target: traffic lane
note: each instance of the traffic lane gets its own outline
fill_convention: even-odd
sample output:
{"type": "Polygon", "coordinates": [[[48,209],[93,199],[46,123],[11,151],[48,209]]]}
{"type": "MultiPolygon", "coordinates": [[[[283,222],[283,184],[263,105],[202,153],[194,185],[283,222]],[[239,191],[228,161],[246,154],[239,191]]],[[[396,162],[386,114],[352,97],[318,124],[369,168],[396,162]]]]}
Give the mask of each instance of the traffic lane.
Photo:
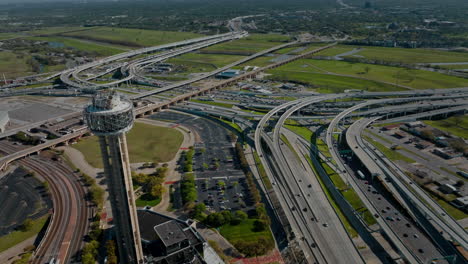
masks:
{"type": "MultiPolygon", "coordinates": [[[[405,216],[382,195],[380,190],[376,189],[368,179],[363,180],[361,179],[355,174],[351,176],[356,178],[355,182],[357,183],[360,188],[364,191],[371,202],[374,205],[393,231],[398,235],[399,239],[405,243],[419,259],[425,262],[429,261],[434,258],[441,257],[441,255],[438,250],[424,233],[418,229],[413,221],[405,216]],[[397,220],[398,217],[401,220],[397,220]]],[[[349,171],[355,171],[349,165],[349,161],[345,161],[345,165],[349,168],[349,171]]]]}
{"type": "MultiPolygon", "coordinates": [[[[326,259],[332,263],[343,263],[345,258],[340,259],[337,253],[333,250],[334,248],[333,243],[331,243],[332,239],[330,234],[333,233],[330,224],[323,219],[315,222],[317,216],[313,204],[308,201],[306,190],[307,186],[301,187],[304,185],[303,179],[298,176],[302,172],[296,171],[292,172],[293,179],[283,179],[287,183],[292,194],[292,198],[298,206],[298,208],[293,209],[301,215],[306,226],[300,227],[302,231],[307,233],[314,239],[305,239],[308,244],[315,245],[319,248],[321,253],[324,257],[326,259]]],[[[283,163],[282,160],[278,160],[278,165],[287,169],[288,165],[283,163]]],[[[292,154],[288,147],[283,145],[284,148],[281,150],[283,153],[288,152],[292,154]]],[[[295,156],[293,160],[297,160],[295,156]]],[[[290,166],[293,168],[298,166],[290,166]]],[[[336,229],[336,226],[332,227],[336,229]]],[[[342,237],[339,238],[341,241],[342,237]]]]}
{"type": "MultiPolygon", "coordinates": [[[[314,236],[320,240],[319,244],[327,254],[336,257],[333,263],[339,263],[343,260],[353,259],[354,263],[363,262],[338,217],[319,184],[315,175],[310,169],[306,169],[309,165],[307,161],[303,158],[299,161],[287,145],[282,145],[283,151],[289,164],[294,176],[297,176],[299,189],[300,188],[304,195],[304,198],[308,208],[308,212],[311,216],[310,220],[320,229],[316,230],[320,235],[314,236]],[[316,191],[312,193],[312,186],[314,186],[316,191]]],[[[299,150],[302,145],[296,145],[299,150]]]]}

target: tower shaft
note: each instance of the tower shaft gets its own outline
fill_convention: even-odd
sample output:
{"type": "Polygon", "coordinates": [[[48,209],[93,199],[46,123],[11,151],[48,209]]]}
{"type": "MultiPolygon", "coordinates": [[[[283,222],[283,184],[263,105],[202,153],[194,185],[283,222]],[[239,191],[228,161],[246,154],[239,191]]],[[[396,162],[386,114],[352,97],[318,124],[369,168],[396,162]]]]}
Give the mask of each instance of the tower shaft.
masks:
{"type": "Polygon", "coordinates": [[[103,159],[104,171],[108,181],[109,197],[112,207],[113,219],[116,229],[116,243],[119,251],[120,263],[130,264],[137,263],[143,263],[143,255],[135,202],[134,192],[132,184],[130,164],[126,139],[124,132],[116,135],[99,136],[100,145],[103,159]]]}

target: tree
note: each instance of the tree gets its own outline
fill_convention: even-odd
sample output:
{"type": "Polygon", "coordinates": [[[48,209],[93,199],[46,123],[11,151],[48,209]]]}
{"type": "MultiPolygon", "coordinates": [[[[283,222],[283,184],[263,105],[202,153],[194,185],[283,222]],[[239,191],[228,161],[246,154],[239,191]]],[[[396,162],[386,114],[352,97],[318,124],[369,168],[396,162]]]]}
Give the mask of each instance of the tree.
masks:
{"type": "Polygon", "coordinates": [[[102,207],[104,200],[104,190],[98,186],[96,185],[92,185],[89,190],[89,193],[88,193],[91,200],[94,204],[100,208],[102,207]]]}
{"type": "Polygon", "coordinates": [[[365,8],[371,8],[372,6],[370,2],[368,1],[366,1],[364,7],[365,8]]]}
{"type": "Polygon", "coordinates": [[[431,132],[433,131],[427,130],[423,130],[421,133],[421,137],[422,137],[431,141],[434,141],[435,139],[435,137],[433,133],[431,132]]]}
{"type": "Polygon", "coordinates": [[[202,163],[204,164],[202,166],[204,170],[207,170],[209,167],[210,166],[206,163],[202,163]]]}
{"type": "Polygon", "coordinates": [[[134,184],[141,185],[145,185],[147,183],[148,179],[148,175],[141,173],[137,174],[132,175],[132,179],[134,183],[134,184]]]}
{"type": "Polygon", "coordinates": [[[226,184],[224,181],[220,180],[219,180],[217,184],[218,184],[219,187],[223,188],[227,185],[226,184]]]}
{"type": "Polygon", "coordinates": [[[232,221],[233,217],[232,213],[228,210],[224,210],[226,211],[222,211],[221,213],[224,219],[224,223],[230,223],[232,221]]]}
{"type": "Polygon", "coordinates": [[[82,254],[82,257],[81,262],[84,264],[95,264],[95,260],[94,256],[90,253],[84,253],[86,254],[82,254]]]}
{"type": "Polygon", "coordinates": [[[368,66],[367,65],[364,69],[366,74],[368,74],[369,70],[370,72],[370,67],[368,66]]]}
{"type": "Polygon", "coordinates": [[[26,231],[30,231],[32,228],[34,224],[33,220],[29,218],[27,218],[22,224],[20,227],[20,230],[26,232],[26,231]]]}
{"type": "Polygon", "coordinates": [[[216,169],[217,170],[220,166],[220,165],[219,161],[215,161],[213,166],[215,170],[216,169]]]}
{"type": "Polygon", "coordinates": [[[223,214],[221,213],[213,213],[209,215],[208,215],[205,222],[209,225],[213,227],[219,227],[225,224],[225,220],[223,214]]]}
{"type": "Polygon", "coordinates": [[[206,205],[203,203],[199,203],[194,206],[192,213],[192,217],[200,221],[201,221],[205,220],[206,216],[204,212],[206,211],[206,205]]]}
{"type": "Polygon", "coordinates": [[[152,187],[150,191],[150,195],[154,198],[159,197],[161,197],[164,192],[164,189],[161,184],[157,184],[153,186],[152,187]]]}
{"type": "Polygon", "coordinates": [[[243,211],[239,210],[235,212],[235,217],[240,219],[242,220],[246,220],[248,217],[247,213],[246,213],[243,211]]]}
{"type": "Polygon", "coordinates": [[[106,244],[106,248],[108,260],[107,263],[110,264],[116,264],[118,263],[116,253],[116,248],[114,240],[108,240],[106,244]]]}
{"type": "Polygon", "coordinates": [[[82,251],[82,263],[85,264],[94,264],[96,260],[95,259],[98,253],[97,249],[99,248],[99,243],[96,241],[94,240],[90,242],[85,244],[82,251]]]}
{"type": "Polygon", "coordinates": [[[253,228],[254,232],[260,232],[266,230],[266,226],[267,226],[266,222],[263,220],[255,220],[253,224],[254,226],[253,228]]]}
{"type": "Polygon", "coordinates": [[[84,173],[82,175],[84,182],[84,183],[86,186],[90,186],[96,183],[95,179],[88,175],[84,173]]]}
{"type": "Polygon", "coordinates": [[[454,123],[456,126],[460,125],[463,121],[463,117],[459,115],[455,116],[453,118],[454,123]]]}

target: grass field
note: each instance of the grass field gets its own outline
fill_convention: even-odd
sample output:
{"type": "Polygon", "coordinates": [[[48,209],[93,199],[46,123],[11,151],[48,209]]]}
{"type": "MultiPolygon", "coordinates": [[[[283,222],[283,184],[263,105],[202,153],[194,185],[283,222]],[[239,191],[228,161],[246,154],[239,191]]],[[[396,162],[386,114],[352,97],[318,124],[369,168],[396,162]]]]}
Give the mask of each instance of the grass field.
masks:
{"type": "Polygon", "coordinates": [[[373,91],[386,91],[401,90],[405,88],[394,87],[393,83],[418,89],[441,88],[463,87],[468,85],[468,80],[433,72],[395,67],[358,63],[352,63],[340,61],[306,59],[302,59],[269,71],[274,74],[273,78],[286,79],[305,82],[323,89],[328,87],[333,91],[341,91],[345,89],[359,89],[373,91]],[[351,77],[326,74],[328,72],[345,75],[349,75],[351,77]]]}
{"type": "Polygon", "coordinates": [[[2,74],[2,79],[4,73],[6,78],[14,78],[22,76],[34,74],[31,72],[31,68],[26,62],[29,56],[21,55],[17,55],[12,52],[8,51],[0,51],[0,71],[2,74]]]}
{"type": "Polygon", "coordinates": [[[7,235],[0,237],[0,252],[2,252],[9,248],[39,233],[46,223],[48,218],[50,218],[48,214],[36,219],[38,220],[33,220],[33,224],[31,229],[28,231],[22,232],[24,231],[14,231],[7,235]]]}
{"type": "Polygon", "coordinates": [[[227,53],[236,53],[246,55],[255,53],[260,51],[266,49],[285,43],[292,39],[288,36],[276,34],[252,34],[247,37],[229,42],[211,46],[201,50],[206,52],[227,53]]]}
{"type": "Polygon", "coordinates": [[[23,32],[26,33],[29,35],[48,35],[64,33],[72,31],[79,31],[90,30],[94,28],[92,27],[50,27],[46,28],[35,30],[23,32]]]}
{"type": "MultiPolygon", "coordinates": [[[[468,62],[468,53],[464,52],[458,52],[442,51],[431,49],[416,49],[396,48],[376,47],[372,47],[362,46],[363,49],[354,55],[362,56],[366,59],[379,60],[394,62],[409,63],[417,63],[460,62],[468,62]]],[[[358,46],[351,46],[351,49],[356,47],[358,46]]]]}
{"type": "Polygon", "coordinates": [[[309,64],[329,72],[354,76],[383,82],[396,83],[418,89],[463,87],[468,85],[468,81],[467,79],[455,77],[433,72],[395,67],[360,63],[352,63],[340,61],[322,60],[315,60],[308,59],[300,61],[304,64],[309,64]]]}
{"type": "Polygon", "coordinates": [[[157,199],[152,199],[152,196],[148,194],[145,194],[141,196],[135,201],[137,207],[142,207],[149,206],[153,207],[160,203],[161,199],[160,197],[156,198],[157,199]]]}
{"type": "Polygon", "coordinates": [[[395,150],[392,150],[384,145],[378,142],[367,136],[364,136],[365,139],[374,146],[388,158],[393,161],[397,161],[400,160],[409,163],[415,163],[415,161],[414,160],[395,150]]]}
{"type": "Polygon", "coordinates": [[[436,66],[444,69],[468,69],[468,64],[451,64],[449,65],[440,65],[436,66]]]}
{"type": "Polygon", "coordinates": [[[186,67],[186,72],[206,72],[211,71],[239,60],[243,58],[243,56],[234,55],[214,54],[189,53],[170,59],[166,62],[186,67]]]}
{"type": "Polygon", "coordinates": [[[188,32],[179,32],[161,31],[138,29],[123,28],[103,27],[97,27],[89,30],[66,33],[62,34],[71,37],[92,40],[128,46],[140,47],[143,46],[153,46],[175,42],[203,36],[202,35],[188,32]]]}
{"type": "Polygon", "coordinates": [[[18,37],[22,35],[19,33],[0,33],[0,40],[2,40],[18,37]]]}
{"type": "Polygon", "coordinates": [[[95,52],[102,56],[109,56],[120,53],[124,52],[127,50],[108,44],[99,44],[88,41],[84,41],[65,37],[58,37],[55,36],[51,37],[32,37],[27,39],[36,40],[51,42],[62,43],[66,47],[74,48],[75,49],[90,52],[95,52]]]}
{"type": "Polygon", "coordinates": [[[364,80],[351,77],[347,77],[303,71],[295,71],[283,70],[279,68],[267,72],[274,75],[269,78],[288,81],[298,81],[313,86],[312,90],[322,93],[340,93],[348,89],[357,89],[369,91],[394,91],[405,90],[392,85],[380,83],[375,81],[364,80]]]}
{"type": "Polygon", "coordinates": [[[240,67],[241,68],[245,66],[252,66],[263,67],[273,63],[275,62],[270,61],[276,57],[268,56],[262,56],[246,62],[246,63],[241,64],[240,67]]]}
{"type": "Polygon", "coordinates": [[[256,241],[260,237],[264,237],[268,239],[273,239],[272,235],[269,229],[259,232],[255,232],[253,231],[255,219],[247,219],[238,225],[231,225],[229,224],[221,226],[219,230],[222,236],[226,238],[227,240],[233,244],[237,241],[241,240],[246,241],[256,241]]]}
{"type": "MultiPolygon", "coordinates": [[[[173,159],[179,148],[183,140],[183,134],[175,129],[163,127],[159,127],[147,124],[139,123],[137,121],[132,129],[127,135],[127,141],[129,152],[130,162],[134,163],[141,162],[167,162],[173,159]]],[[[78,143],[72,146],[83,153],[87,162],[92,166],[98,168],[103,168],[97,137],[93,136],[82,140],[78,143]]]]}
{"type": "Polygon", "coordinates": [[[296,121],[294,120],[288,119],[283,126],[295,133],[307,140],[310,141],[314,133],[309,129],[308,128],[301,125],[296,121]]]}
{"type": "MultiPolygon", "coordinates": [[[[314,54],[314,56],[334,56],[350,51],[354,49],[356,47],[351,46],[339,45],[332,47],[324,50],[318,53],[314,54]]],[[[325,43],[324,45],[321,46],[325,46],[325,43]]]]}
{"type": "Polygon", "coordinates": [[[452,217],[457,220],[461,220],[467,218],[468,216],[468,214],[467,214],[460,210],[456,208],[447,202],[434,196],[431,197],[436,200],[443,209],[452,217]]]}
{"type": "Polygon", "coordinates": [[[457,117],[451,117],[447,119],[441,120],[428,120],[424,121],[424,123],[456,136],[466,139],[468,138],[468,115],[463,115],[465,116],[457,117]]]}

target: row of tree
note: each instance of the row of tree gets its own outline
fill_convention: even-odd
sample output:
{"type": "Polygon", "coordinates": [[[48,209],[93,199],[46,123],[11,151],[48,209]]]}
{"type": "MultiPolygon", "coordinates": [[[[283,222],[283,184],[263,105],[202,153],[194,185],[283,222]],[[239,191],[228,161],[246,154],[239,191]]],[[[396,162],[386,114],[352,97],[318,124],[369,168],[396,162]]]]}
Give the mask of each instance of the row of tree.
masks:
{"type": "Polygon", "coordinates": [[[180,183],[180,189],[181,193],[182,201],[187,208],[193,207],[193,203],[196,201],[197,197],[197,191],[195,181],[195,177],[193,173],[186,173],[182,178],[181,182],[180,183]]]}
{"type": "Polygon", "coordinates": [[[193,157],[195,153],[193,146],[191,146],[188,151],[183,151],[181,155],[181,158],[184,165],[183,166],[183,171],[186,172],[192,172],[193,170],[193,157]]]}
{"type": "Polygon", "coordinates": [[[104,197],[105,191],[97,184],[95,179],[88,175],[82,172],[82,176],[84,184],[88,187],[88,194],[87,194],[90,201],[100,210],[102,207],[104,203],[104,197]]]}
{"type": "Polygon", "coordinates": [[[81,258],[81,262],[84,264],[95,264],[96,261],[99,253],[100,242],[98,242],[102,240],[103,232],[104,231],[100,228],[99,215],[96,215],[93,220],[95,220],[91,223],[90,230],[90,231],[88,235],[89,242],[85,244],[85,245],[82,250],[81,258]]]}

